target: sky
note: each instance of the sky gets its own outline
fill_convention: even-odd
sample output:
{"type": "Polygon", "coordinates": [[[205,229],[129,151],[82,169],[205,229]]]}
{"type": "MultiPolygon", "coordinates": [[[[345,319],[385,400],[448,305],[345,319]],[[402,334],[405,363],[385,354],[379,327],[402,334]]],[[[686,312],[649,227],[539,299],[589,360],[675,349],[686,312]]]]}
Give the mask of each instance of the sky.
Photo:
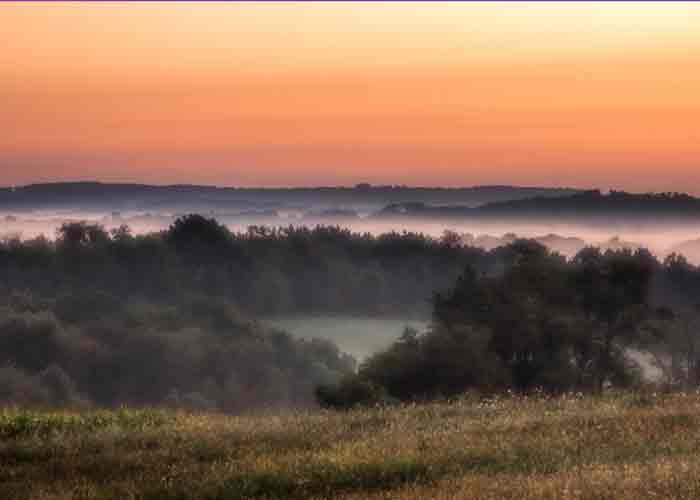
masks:
{"type": "Polygon", "coordinates": [[[356,183],[457,186],[500,184],[610,188],[637,191],[680,191],[700,193],[700,3],[551,3],[259,3],[120,3],[0,4],[0,186],[66,180],[92,180],[165,184],[181,183],[242,186],[352,185],[356,183]]]}

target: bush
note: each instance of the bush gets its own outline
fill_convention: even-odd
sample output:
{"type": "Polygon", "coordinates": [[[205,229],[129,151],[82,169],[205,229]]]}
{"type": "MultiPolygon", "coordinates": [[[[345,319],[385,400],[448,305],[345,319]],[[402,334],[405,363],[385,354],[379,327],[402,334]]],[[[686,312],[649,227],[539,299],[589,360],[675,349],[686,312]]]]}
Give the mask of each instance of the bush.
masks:
{"type": "Polygon", "coordinates": [[[323,385],[318,387],[315,392],[317,400],[323,408],[345,410],[361,406],[373,406],[380,404],[387,403],[389,399],[385,390],[381,386],[377,385],[370,381],[357,376],[348,376],[335,385],[323,385]]]}
{"type": "Polygon", "coordinates": [[[0,365],[0,405],[5,406],[11,406],[16,405],[20,406],[33,405],[47,405],[50,399],[49,392],[46,388],[41,386],[35,379],[22,370],[10,364],[0,365]]]}

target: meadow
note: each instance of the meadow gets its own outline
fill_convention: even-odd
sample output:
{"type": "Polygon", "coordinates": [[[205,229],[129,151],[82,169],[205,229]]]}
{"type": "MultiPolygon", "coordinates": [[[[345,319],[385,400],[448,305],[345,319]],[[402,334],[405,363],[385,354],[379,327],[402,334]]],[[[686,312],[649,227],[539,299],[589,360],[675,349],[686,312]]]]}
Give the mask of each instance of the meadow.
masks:
{"type": "Polygon", "coordinates": [[[352,410],[348,412],[323,411],[260,413],[237,416],[140,409],[61,411],[0,410],[0,498],[13,500],[106,499],[270,499],[274,498],[409,499],[555,499],[587,499],[700,498],[700,395],[692,394],[617,393],[600,396],[509,396],[485,398],[466,396],[454,401],[352,410]]]}

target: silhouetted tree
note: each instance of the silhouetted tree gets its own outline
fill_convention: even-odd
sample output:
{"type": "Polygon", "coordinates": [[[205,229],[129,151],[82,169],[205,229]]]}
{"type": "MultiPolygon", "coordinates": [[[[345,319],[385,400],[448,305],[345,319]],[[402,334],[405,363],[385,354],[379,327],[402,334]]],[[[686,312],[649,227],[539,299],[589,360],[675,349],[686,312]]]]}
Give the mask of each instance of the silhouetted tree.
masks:
{"type": "Polygon", "coordinates": [[[598,249],[588,248],[580,252],[573,260],[574,270],[571,287],[576,293],[588,327],[592,333],[593,347],[591,360],[596,386],[601,391],[605,381],[624,376],[624,371],[619,370],[620,359],[624,357],[623,348],[642,339],[641,324],[650,314],[649,299],[650,286],[655,260],[647,251],[632,252],[628,250],[602,253],[598,249]]]}

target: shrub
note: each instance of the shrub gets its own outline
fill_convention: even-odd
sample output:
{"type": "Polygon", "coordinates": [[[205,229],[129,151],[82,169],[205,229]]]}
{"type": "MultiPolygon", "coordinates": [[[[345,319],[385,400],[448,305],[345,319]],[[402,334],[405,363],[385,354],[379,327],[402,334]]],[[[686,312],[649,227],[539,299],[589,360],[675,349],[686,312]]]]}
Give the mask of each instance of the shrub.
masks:
{"type": "Polygon", "coordinates": [[[389,401],[386,391],[381,386],[377,385],[370,381],[357,376],[347,376],[336,385],[323,385],[318,387],[315,392],[317,400],[323,408],[336,409],[341,409],[345,410],[360,406],[373,406],[379,404],[385,403],[389,401]]]}

